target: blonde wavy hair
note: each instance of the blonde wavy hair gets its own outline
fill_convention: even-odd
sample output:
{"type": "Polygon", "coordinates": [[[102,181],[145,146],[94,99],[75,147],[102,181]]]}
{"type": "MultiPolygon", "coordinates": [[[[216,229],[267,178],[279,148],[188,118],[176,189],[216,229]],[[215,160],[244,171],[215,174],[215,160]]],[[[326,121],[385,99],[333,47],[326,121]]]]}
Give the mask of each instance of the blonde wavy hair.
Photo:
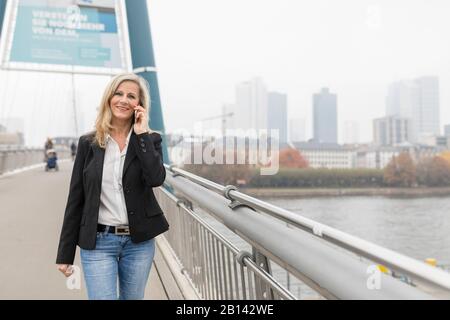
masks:
{"type": "Polygon", "coordinates": [[[106,147],[106,136],[111,133],[114,128],[111,123],[112,119],[112,112],[110,106],[111,100],[120,84],[126,81],[130,81],[136,83],[139,87],[139,104],[143,107],[148,115],[150,108],[150,101],[149,84],[145,79],[135,74],[129,73],[124,74],[119,74],[112,79],[106,87],[101,102],[95,125],[95,134],[94,141],[102,148],[106,147]]]}

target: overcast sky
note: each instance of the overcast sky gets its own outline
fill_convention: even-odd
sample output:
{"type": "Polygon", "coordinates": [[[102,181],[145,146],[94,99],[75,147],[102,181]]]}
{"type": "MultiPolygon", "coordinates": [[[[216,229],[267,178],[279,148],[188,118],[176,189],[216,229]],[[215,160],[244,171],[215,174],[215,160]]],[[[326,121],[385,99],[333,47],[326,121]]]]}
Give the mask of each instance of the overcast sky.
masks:
{"type": "Polygon", "coordinates": [[[166,125],[168,131],[181,127],[190,129],[195,121],[220,114],[221,104],[234,102],[235,84],[261,75],[270,90],[287,93],[289,118],[306,118],[308,137],[311,131],[312,94],[327,86],[338,95],[339,134],[342,141],[344,121],[355,121],[359,122],[361,141],[372,140],[372,118],[384,116],[387,86],[393,81],[429,75],[439,76],[441,89],[441,125],[450,122],[450,2],[445,0],[397,0],[393,1],[359,0],[188,0],[148,0],[156,61],[159,72],[160,87],[166,125]]]}
{"type": "MultiPolygon", "coordinates": [[[[307,139],[311,136],[312,95],[325,86],[338,95],[339,136],[342,143],[344,121],[358,121],[360,128],[360,141],[365,142],[372,141],[372,119],[384,116],[387,87],[393,81],[429,75],[440,76],[441,126],[450,122],[450,0],[394,0],[388,1],[360,0],[149,0],[149,10],[165,123],[168,132],[181,128],[191,129],[196,121],[221,114],[222,104],[234,102],[236,84],[258,76],[263,78],[269,90],[288,94],[288,118],[305,118],[307,127],[307,139]]],[[[0,119],[26,116],[24,123],[27,144],[42,145],[45,136],[73,135],[74,129],[73,119],[72,80],[71,75],[0,71],[0,119]]],[[[75,90],[80,134],[93,128],[98,102],[109,77],[76,75],[75,90]]]]}

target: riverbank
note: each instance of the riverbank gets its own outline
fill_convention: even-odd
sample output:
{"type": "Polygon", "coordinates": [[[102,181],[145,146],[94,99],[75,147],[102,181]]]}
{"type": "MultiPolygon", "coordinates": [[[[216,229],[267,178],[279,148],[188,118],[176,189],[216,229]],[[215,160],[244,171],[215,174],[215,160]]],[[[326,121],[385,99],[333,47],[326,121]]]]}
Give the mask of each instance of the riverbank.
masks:
{"type": "Polygon", "coordinates": [[[422,197],[445,196],[450,196],[450,187],[442,187],[440,188],[240,188],[239,190],[244,193],[254,197],[318,197],[341,196],[378,196],[401,197],[422,197]]]}

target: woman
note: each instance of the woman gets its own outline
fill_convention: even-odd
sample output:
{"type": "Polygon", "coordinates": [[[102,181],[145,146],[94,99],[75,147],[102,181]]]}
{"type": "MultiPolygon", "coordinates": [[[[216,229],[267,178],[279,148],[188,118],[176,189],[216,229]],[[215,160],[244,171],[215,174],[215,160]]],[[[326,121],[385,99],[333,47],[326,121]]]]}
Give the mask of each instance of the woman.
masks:
{"type": "Polygon", "coordinates": [[[47,152],[49,151],[47,150],[50,150],[54,148],[53,143],[53,142],[50,137],[47,137],[47,139],[44,146],[44,162],[47,162],[48,158],[47,152]]]}
{"type": "Polygon", "coordinates": [[[160,136],[148,128],[149,94],[146,81],[142,78],[133,74],[123,74],[113,78],[105,90],[97,119],[95,132],[80,137],[72,174],[68,199],[60,239],[57,257],[58,268],[65,276],[70,277],[77,244],[80,248],[80,253],[89,299],[117,299],[117,280],[119,280],[119,299],[142,299],[152,263],[155,250],[155,242],[154,237],[168,230],[168,224],[154,196],[152,188],[162,185],[165,179],[160,136]]]}

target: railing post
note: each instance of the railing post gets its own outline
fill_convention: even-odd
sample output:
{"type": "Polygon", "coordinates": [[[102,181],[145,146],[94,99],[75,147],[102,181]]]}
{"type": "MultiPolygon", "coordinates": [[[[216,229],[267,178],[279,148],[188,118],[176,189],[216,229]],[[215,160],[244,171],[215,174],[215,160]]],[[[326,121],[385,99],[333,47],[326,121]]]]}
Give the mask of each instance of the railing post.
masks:
{"type": "MultiPolygon", "coordinates": [[[[261,300],[273,300],[274,298],[273,291],[266,286],[260,278],[256,277],[255,281],[256,299],[261,300]]],[[[253,255],[255,263],[259,266],[259,268],[265,271],[269,274],[272,275],[269,259],[257,249],[253,247],[253,255]]]]}

